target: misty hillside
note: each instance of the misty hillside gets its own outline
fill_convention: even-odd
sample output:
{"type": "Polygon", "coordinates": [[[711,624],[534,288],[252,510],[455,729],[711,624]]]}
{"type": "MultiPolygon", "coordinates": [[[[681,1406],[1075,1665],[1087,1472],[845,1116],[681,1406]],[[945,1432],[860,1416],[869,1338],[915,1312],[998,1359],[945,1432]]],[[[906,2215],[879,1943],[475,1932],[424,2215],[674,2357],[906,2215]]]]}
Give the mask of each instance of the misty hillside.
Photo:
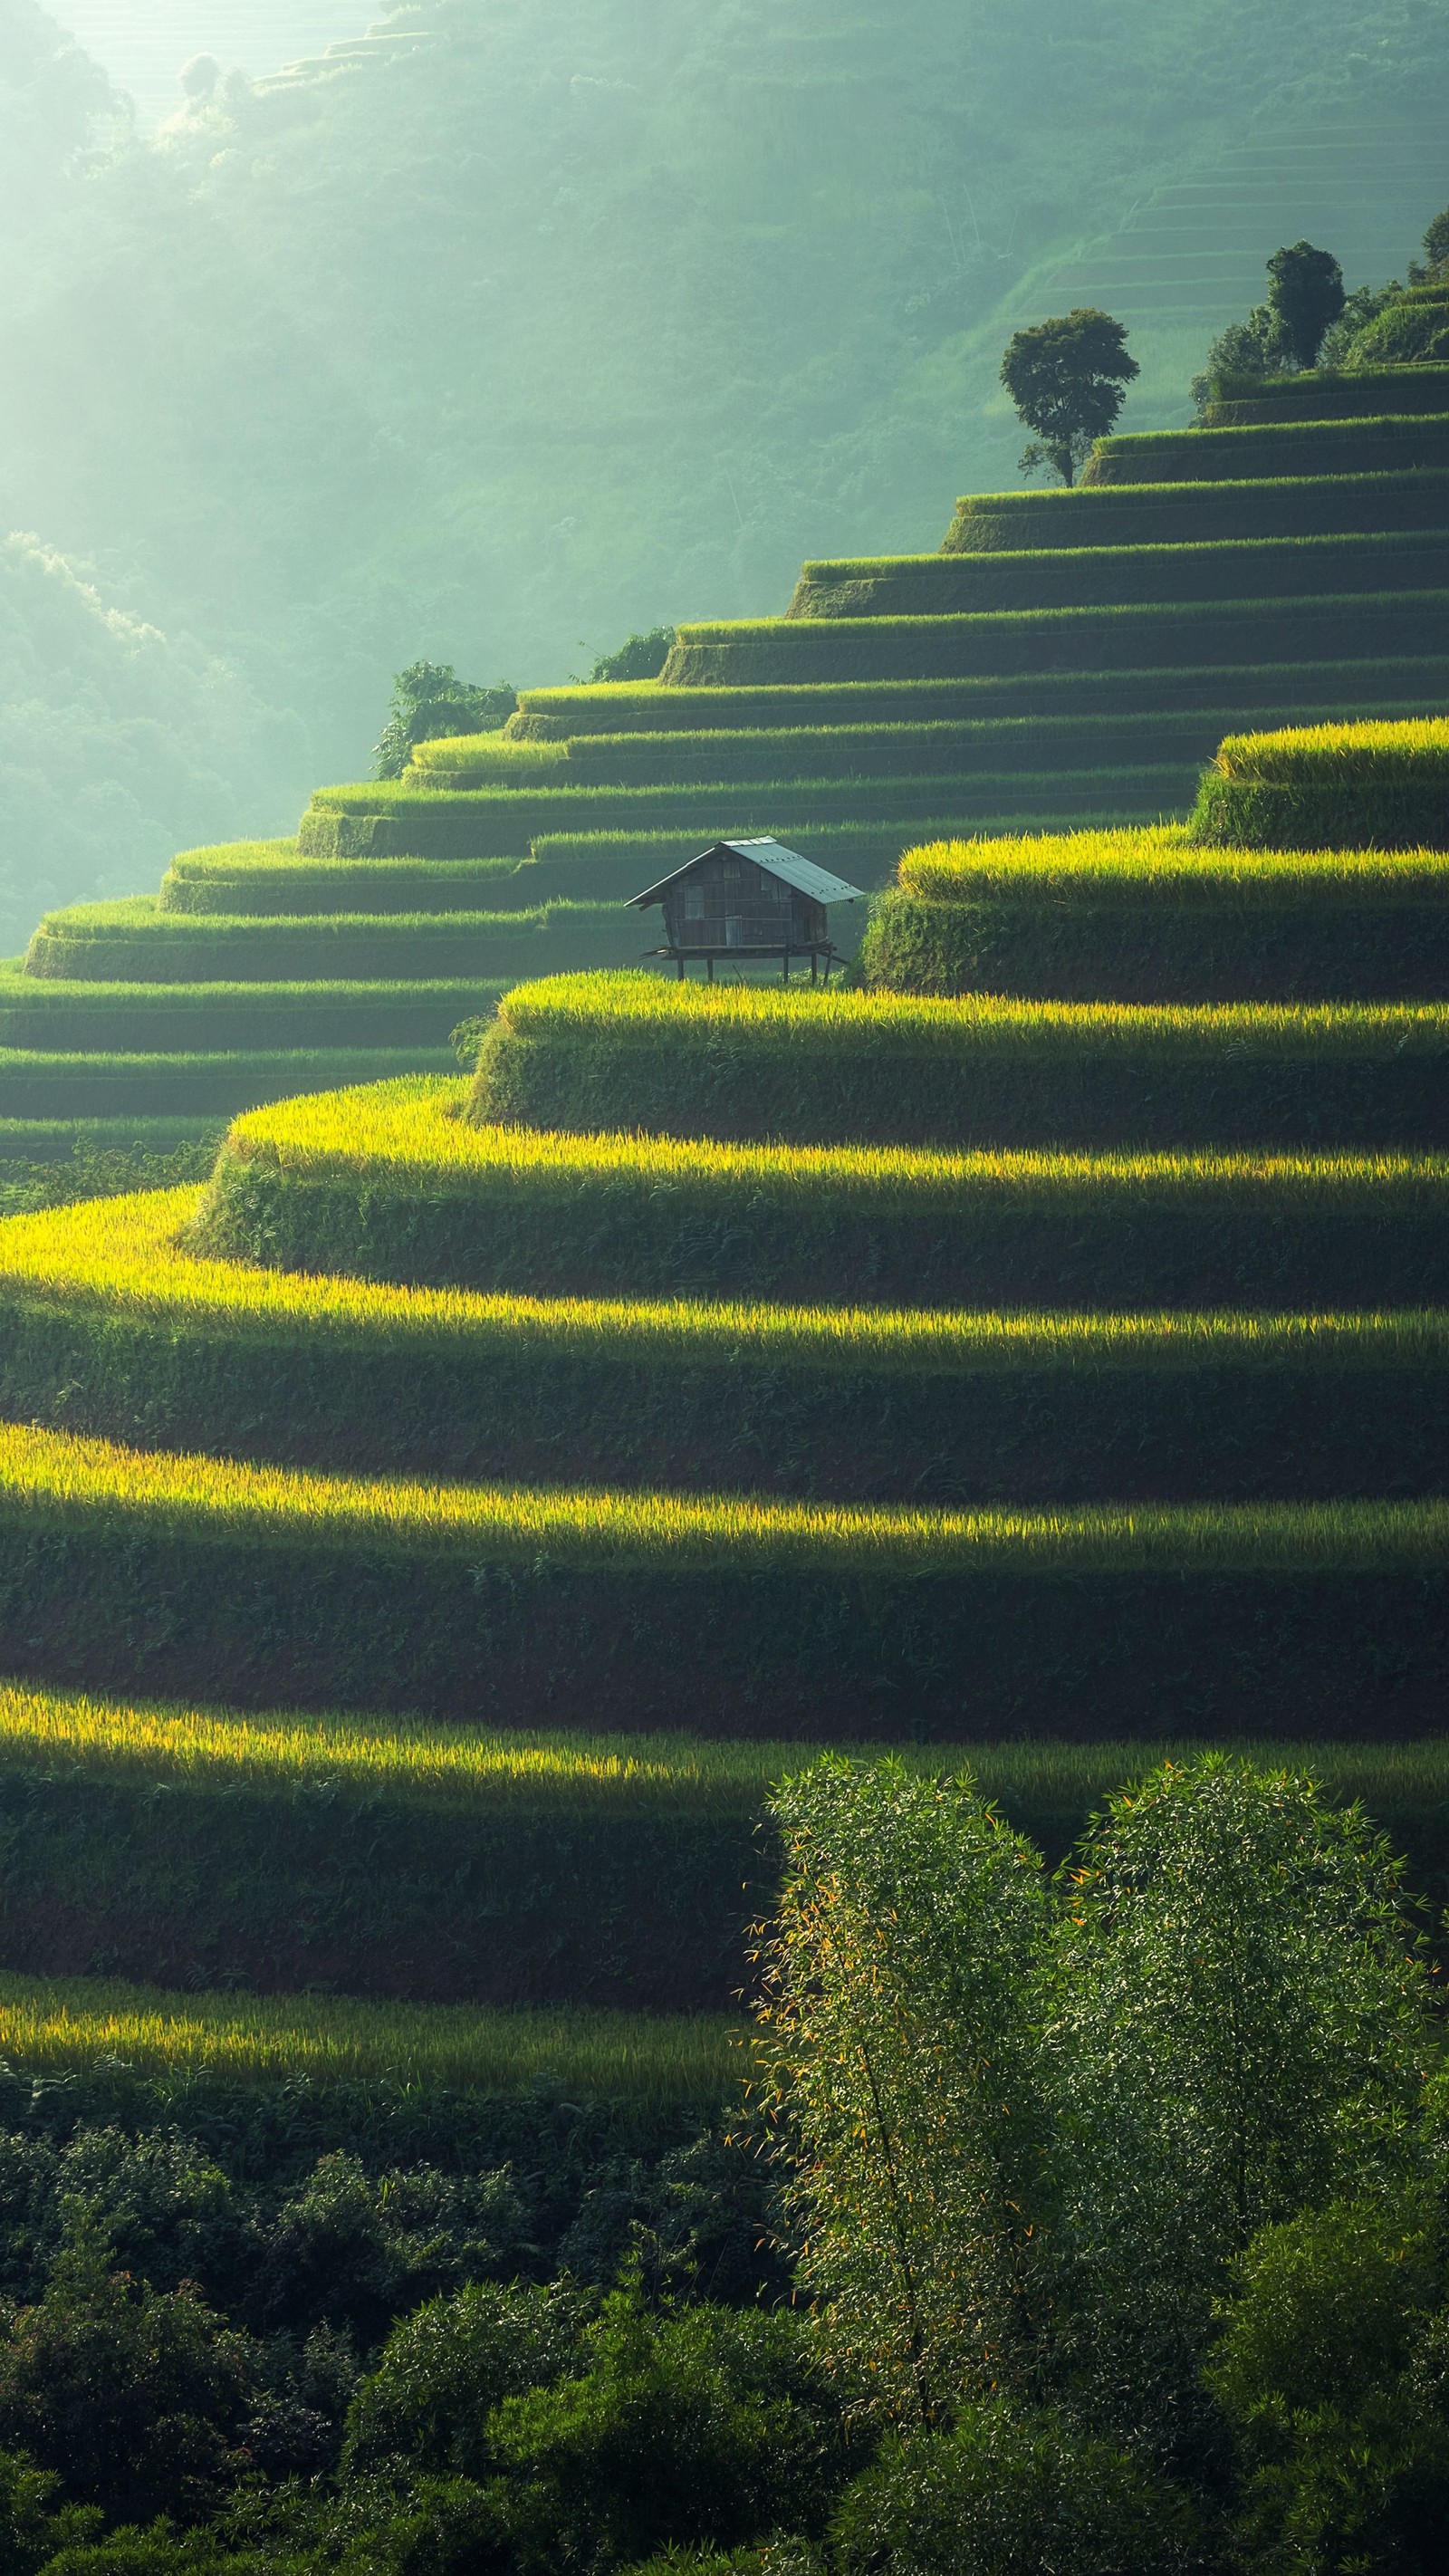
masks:
{"type": "MultiPolygon", "coordinates": [[[[1283,145],[1323,134],[1312,220],[1355,136],[1361,261],[1406,257],[1449,187],[1435,167],[1445,88],[1437,10],[1410,0],[1375,9],[1226,0],[1029,1],[1008,13],[977,0],[897,0],[827,17],[815,0],[700,0],[684,13],[657,0],[423,0],[327,64],[255,84],[230,73],[153,143],[129,136],[105,84],[30,0],[0,2],[0,523],[30,542],[1,569],[0,764],[9,875],[21,913],[31,877],[65,893],[151,880],[157,843],[289,825],[311,779],[365,772],[392,669],[422,653],[522,683],[567,678],[634,626],[779,608],[803,555],[935,546],[960,489],[1012,480],[1021,435],[994,383],[1001,344],[1019,314],[1086,298],[1096,261],[1120,284],[1127,236],[1173,190],[1251,146],[1240,273],[1249,284],[1296,214],[1283,145]],[[86,606],[72,648],[35,605],[34,561],[62,568],[86,606]],[[53,773],[68,743],[86,822],[52,820],[39,784],[53,773]],[[136,731],[163,703],[175,740],[149,766],[136,731]]],[[[1167,283],[1168,309],[1133,317],[1145,378],[1125,426],[1185,416],[1185,382],[1218,308],[1167,283]]],[[[1215,199],[1190,186],[1185,203],[1191,268],[1215,199]]],[[[1238,268],[1213,289],[1236,310],[1238,268]]]]}

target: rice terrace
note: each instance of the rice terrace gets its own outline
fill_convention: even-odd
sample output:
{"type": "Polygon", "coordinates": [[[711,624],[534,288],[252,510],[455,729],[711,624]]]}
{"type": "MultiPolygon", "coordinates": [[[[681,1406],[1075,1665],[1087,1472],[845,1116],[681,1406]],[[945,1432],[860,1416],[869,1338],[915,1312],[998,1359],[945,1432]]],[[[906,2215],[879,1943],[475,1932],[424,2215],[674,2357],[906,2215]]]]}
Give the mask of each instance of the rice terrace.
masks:
{"type": "Polygon", "coordinates": [[[1443,8],[897,0],[896,7],[398,0],[364,9],[0,1],[0,1086],[0,2576],[1447,2576],[1449,2499],[1449,26],[1443,8]]]}

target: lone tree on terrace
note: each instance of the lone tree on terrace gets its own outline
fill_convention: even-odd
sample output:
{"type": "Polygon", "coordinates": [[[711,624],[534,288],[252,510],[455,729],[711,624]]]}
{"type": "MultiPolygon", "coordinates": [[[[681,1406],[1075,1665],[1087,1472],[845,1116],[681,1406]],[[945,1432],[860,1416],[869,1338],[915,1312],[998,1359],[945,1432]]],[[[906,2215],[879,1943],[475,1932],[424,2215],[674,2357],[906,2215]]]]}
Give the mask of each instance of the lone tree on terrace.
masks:
{"type": "Polygon", "coordinates": [[[1278,250],[1268,262],[1269,308],[1279,325],[1282,339],[1299,369],[1311,369],[1316,363],[1325,336],[1344,313],[1346,300],[1342,269],[1337,258],[1303,240],[1278,250]]]}
{"type": "Polygon", "coordinates": [[[1119,414],[1127,385],[1139,375],[1138,363],[1127,353],[1125,327],[1095,308],[1075,308],[1070,314],[1015,333],[1003,357],[1000,375],[1024,424],[1036,434],[1021,458],[1021,470],[1028,475],[1046,464],[1070,487],[1096,438],[1110,432],[1119,414]]]}

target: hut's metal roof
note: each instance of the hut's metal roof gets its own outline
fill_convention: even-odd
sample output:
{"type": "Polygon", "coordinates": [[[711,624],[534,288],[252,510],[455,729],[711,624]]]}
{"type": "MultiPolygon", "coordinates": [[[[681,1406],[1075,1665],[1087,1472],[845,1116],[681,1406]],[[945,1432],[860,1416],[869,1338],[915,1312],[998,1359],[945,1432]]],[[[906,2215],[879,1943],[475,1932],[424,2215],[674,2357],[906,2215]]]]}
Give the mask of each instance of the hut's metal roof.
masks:
{"type": "Polygon", "coordinates": [[[629,901],[634,908],[645,908],[661,900],[665,892],[702,860],[723,851],[748,859],[803,894],[825,905],[863,899],[863,891],[769,837],[747,840],[717,842],[629,901]]]}

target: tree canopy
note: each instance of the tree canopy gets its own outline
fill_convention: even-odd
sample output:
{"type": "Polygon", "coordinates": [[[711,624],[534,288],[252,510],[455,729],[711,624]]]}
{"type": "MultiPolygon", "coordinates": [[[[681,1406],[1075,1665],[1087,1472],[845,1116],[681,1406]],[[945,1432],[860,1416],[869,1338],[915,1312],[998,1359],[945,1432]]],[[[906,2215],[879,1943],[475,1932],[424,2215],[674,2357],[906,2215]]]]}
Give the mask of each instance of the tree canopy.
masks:
{"type": "Polygon", "coordinates": [[[1138,364],[1128,353],[1125,327],[1100,310],[1085,307],[1015,333],[1004,355],[999,374],[1023,423],[1037,434],[1022,459],[1024,472],[1044,461],[1070,486],[1097,438],[1109,433],[1116,421],[1128,386],[1139,374],[1138,364]]]}

